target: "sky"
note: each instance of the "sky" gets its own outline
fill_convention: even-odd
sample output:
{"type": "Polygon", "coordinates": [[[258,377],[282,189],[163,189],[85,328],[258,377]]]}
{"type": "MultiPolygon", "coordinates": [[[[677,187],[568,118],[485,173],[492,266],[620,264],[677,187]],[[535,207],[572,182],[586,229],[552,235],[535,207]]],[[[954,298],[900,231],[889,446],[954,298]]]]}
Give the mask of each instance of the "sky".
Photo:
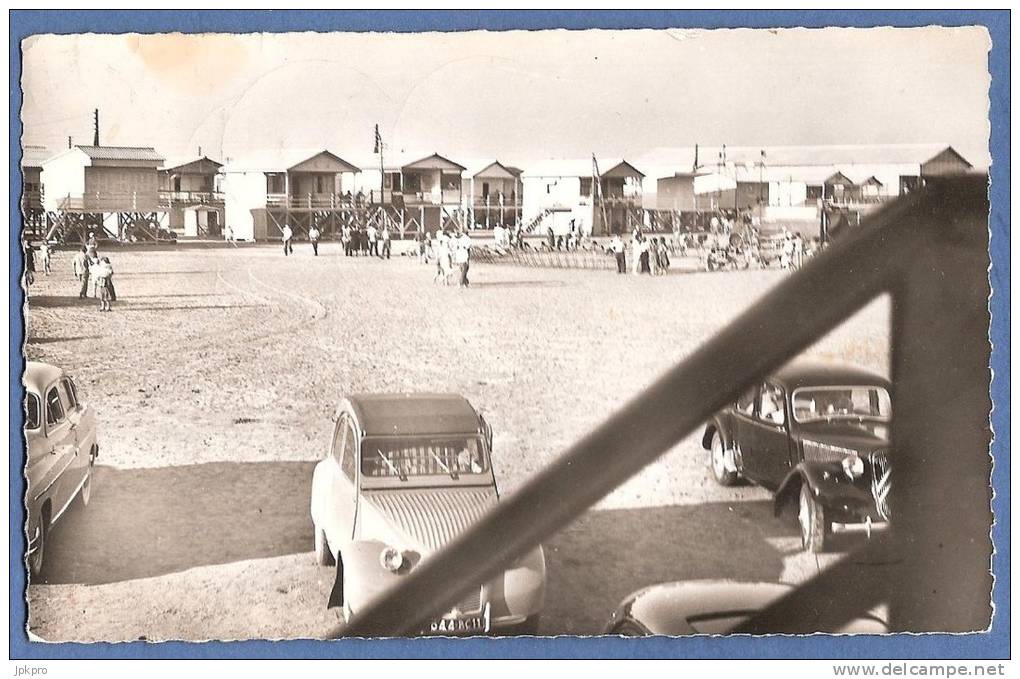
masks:
{"type": "Polygon", "coordinates": [[[153,146],[169,159],[201,153],[220,160],[242,157],[251,151],[281,148],[328,148],[353,163],[371,164],[375,124],[390,151],[440,153],[453,158],[496,158],[520,166],[549,157],[638,156],[656,147],[726,144],[752,146],[945,142],[978,167],[988,167],[988,34],[979,28],[722,30],[530,31],[399,34],[366,33],[214,34],[32,36],[23,43],[23,142],[60,151],[70,135],[75,143],[92,143],[92,109],[100,108],[100,132],[103,145],[153,146]]]}

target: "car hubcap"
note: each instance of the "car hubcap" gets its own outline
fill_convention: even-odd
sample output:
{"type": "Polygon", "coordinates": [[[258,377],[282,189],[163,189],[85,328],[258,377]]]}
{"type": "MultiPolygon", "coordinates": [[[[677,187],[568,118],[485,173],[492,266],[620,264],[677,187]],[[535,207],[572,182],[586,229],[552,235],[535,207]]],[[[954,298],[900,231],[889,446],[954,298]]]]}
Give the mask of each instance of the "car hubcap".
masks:
{"type": "Polygon", "coordinates": [[[802,534],[802,541],[806,547],[807,544],[809,535],[810,535],[810,509],[807,496],[802,492],[800,496],[800,503],[798,516],[802,534]]]}
{"type": "Polygon", "coordinates": [[[83,502],[87,505],[90,499],[91,481],[93,470],[91,460],[86,472],[86,477],[81,490],[83,502]]]}
{"type": "Polygon", "coordinates": [[[713,471],[718,478],[722,478],[725,472],[724,450],[720,440],[717,436],[713,441],[712,450],[712,459],[713,471]]]}

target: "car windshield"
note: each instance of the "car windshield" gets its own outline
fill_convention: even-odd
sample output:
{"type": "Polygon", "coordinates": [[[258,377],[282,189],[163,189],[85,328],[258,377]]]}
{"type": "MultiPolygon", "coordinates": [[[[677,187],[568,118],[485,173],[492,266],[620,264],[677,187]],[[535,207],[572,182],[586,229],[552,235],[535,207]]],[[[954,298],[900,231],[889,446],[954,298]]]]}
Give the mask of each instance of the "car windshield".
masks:
{"type": "Polygon", "coordinates": [[[793,405],[794,417],[797,422],[804,423],[823,420],[828,421],[835,419],[870,419],[889,420],[891,416],[891,403],[889,395],[884,387],[872,386],[833,386],[802,388],[795,391],[793,397],[793,405]]]}
{"type": "Polygon", "coordinates": [[[394,477],[404,480],[413,476],[445,475],[456,478],[462,475],[476,475],[488,472],[488,460],[480,438],[476,436],[445,436],[441,437],[389,438],[365,438],[362,449],[362,475],[373,478],[394,477]]]}
{"type": "Polygon", "coordinates": [[[26,399],[25,412],[26,416],[25,427],[28,430],[34,430],[39,428],[40,424],[40,402],[38,397],[33,394],[28,394],[26,399]]]}

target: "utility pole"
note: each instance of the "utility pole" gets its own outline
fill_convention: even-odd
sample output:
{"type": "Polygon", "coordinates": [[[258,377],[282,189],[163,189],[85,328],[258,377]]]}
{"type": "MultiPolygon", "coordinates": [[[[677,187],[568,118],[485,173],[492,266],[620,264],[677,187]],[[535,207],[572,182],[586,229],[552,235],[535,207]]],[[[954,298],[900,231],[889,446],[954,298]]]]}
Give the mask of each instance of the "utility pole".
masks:
{"type": "Polygon", "coordinates": [[[72,138],[73,137],[69,136],[67,138],[67,148],[70,149],[72,148],[72,138]]]}
{"type": "Polygon", "coordinates": [[[380,206],[384,206],[385,173],[383,155],[383,141],[380,133],[378,123],[375,126],[375,152],[379,154],[380,158],[380,206]]]}
{"type": "Polygon", "coordinates": [[[94,139],[93,146],[97,147],[100,145],[99,126],[99,110],[97,107],[94,111],[94,139]]]}

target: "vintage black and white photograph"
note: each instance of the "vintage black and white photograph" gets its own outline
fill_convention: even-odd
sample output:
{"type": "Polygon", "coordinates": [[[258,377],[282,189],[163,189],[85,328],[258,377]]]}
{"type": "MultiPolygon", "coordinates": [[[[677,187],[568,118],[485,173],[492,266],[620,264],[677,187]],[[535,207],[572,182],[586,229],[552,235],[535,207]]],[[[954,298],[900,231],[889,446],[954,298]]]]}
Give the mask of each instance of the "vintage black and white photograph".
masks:
{"type": "Polygon", "coordinates": [[[31,35],[21,46],[21,241],[23,256],[26,633],[35,642],[80,642],[328,639],[355,637],[667,636],[793,633],[977,632],[993,624],[988,309],[989,33],[983,26],[921,28],[566,30],[429,32],[95,33],[31,35]]]}

